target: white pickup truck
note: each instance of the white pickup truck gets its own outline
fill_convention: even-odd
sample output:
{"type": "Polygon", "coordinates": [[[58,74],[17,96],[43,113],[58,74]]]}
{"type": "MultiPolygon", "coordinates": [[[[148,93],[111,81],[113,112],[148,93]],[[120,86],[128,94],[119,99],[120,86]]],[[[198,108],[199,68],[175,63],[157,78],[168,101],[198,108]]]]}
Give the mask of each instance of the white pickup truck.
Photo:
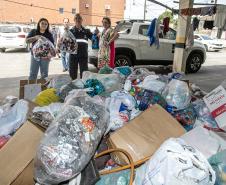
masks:
{"type": "MultiPolygon", "coordinates": [[[[116,48],[116,55],[115,62],[116,66],[123,66],[127,65],[131,66],[138,65],[169,65],[173,63],[174,53],[176,40],[176,31],[171,28],[170,29],[165,36],[162,30],[164,26],[160,26],[162,33],[159,34],[160,42],[160,46],[158,50],[155,45],[151,46],[149,44],[149,39],[147,35],[148,28],[151,22],[125,22],[120,24],[117,28],[119,31],[119,35],[120,35],[115,44],[116,48]]],[[[185,59],[187,63],[186,72],[191,73],[195,73],[200,69],[206,58],[206,52],[205,48],[203,44],[199,42],[195,42],[193,46],[187,49],[186,50],[185,59]]],[[[89,56],[90,62],[96,66],[97,62],[97,51],[89,50],[89,56]]]]}

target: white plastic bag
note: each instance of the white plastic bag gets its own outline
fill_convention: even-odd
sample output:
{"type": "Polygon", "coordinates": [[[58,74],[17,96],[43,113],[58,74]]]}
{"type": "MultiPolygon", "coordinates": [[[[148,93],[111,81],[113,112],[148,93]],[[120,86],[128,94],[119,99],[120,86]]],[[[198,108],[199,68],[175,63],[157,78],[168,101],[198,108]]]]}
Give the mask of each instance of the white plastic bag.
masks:
{"type": "Polygon", "coordinates": [[[13,105],[15,105],[18,100],[18,98],[13,96],[8,96],[1,102],[0,103],[0,117],[1,117],[7,114],[10,110],[13,105]]]}
{"type": "Polygon", "coordinates": [[[62,99],[60,100],[65,100],[65,98],[69,95],[70,91],[74,90],[75,89],[82,89],[84,88],[84,84],[82,80],[81,79],[78,79],[74,80],[71,82],[67,84],[62,86],[59,91],[59,93],[58,93],[60,98],[62,99]]]}
{"type": "Polygon", "coordinates": [[[1,117],[0,118],[0,136],[10,135],[11,134],[17,130],[27,119],[28,107],[28,102],[24,100],[19,100],[6,114],[1,117]]]}
{"type": "Polygon", "coordinates": [[[146,170],[145,177],[142,185],[185,185],[214,185],[216,178],[215,173],[205,157],[197,150],[186,144],[183,140],[171,138],[164,142],[157,151],[154,155],[148,162],[148,166],[146,170]]]}
{"type": "Polygon", "coordinates": [[[41,126],[45,128],[49,128],[48,127],[51,123],[62,110],[63,104],[64,103],[51,103],[50,105],[42,107],[35,107],[33,110],[32,120],[36,122],[41,126]]]}
{"type": "Polygon", "coordinates": [[[140,85],[140,84],[146,77],[151,75],[155,75],[155,73],[154,72],[150,72],[148,69],[144,68],[139,68],[133,71],[132,72],[127,78],[124,85],[124,90],[129,91],[130,91],[133,85],[140,85]]]}
{"type": "Polygon", "coordinates": [[[152,75],[145,77],[145,78],[141,85],[142,88],[156,92],[157,92],[161,94],[166,85],[165,83],[159,80],[158,81],[158,76],[156,75],[152,75]]]}
{"type": "Polygon", "coordinates": [[[111,97],[106,99],[106,106],[107,106],[110,113],[110,121],[109,126],[107,130],[107,132],[110,130],[116,130],[122,127],[125,123],[129,121],[131,117],[131,111],[135,108],[136,104],[136,102],[134,98],[128,92],[124,91],[113,91],[115,92],[111,93],[111,97]]]}
{"type": "Polygon", "coordinates": [[[61,88],[61,87],[71,82],[71,79],[69,75],[59,75],[57,76],[52,78],[49,83],[48,88],[53,88],[57,90],[58,92],[61,88]]]}

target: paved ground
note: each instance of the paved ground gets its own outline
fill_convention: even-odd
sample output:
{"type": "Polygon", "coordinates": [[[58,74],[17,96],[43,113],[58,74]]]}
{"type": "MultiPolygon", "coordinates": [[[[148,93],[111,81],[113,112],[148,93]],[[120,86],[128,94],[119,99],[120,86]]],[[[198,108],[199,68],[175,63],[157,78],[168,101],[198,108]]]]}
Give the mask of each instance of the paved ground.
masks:
{"type": "MultiPolygon", "coordinates": [[[[18,96],[19,88],[19,80],[28,78],[30,62],[30,54],[19,50],[12,50],[5,53],[0,53],[0,101],[4,97],[8,95],[13,95],[18,96]]],[[[187,75],[187,79],[197,84],[206,91],[209,91],[221,83],[226,77],[226,50],[218,52],[207,52],[207,59],[201,70],[198,73],[194,74],[187,75]]],[[[60,59],[55,59],[51,62],[49,71],[50,75],[63,74],[67,74],[62,72],[62,67],[60,59]]],[[[90,70],[95,71],[95,68],[91,65],[89,65],[90,70]]],[[[159,70],[159,68],[153,67],[147,67],[154,70],[159,70]]]]}

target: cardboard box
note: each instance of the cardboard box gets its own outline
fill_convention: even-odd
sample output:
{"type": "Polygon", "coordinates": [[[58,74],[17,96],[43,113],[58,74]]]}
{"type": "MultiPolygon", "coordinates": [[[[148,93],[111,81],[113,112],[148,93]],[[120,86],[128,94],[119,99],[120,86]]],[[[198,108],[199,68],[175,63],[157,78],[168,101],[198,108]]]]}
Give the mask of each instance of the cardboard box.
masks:
{"type": "Polygon", "coordinates": [[[24,89],[25,85],[32,84],[41,84],[41,89],[42,91],[46,89],[47,88],[46,86],[46,82],[47,84],[46,80],[42,79],[37,79],[39,80],[20,80],[20,84],[19,95],[19,99],[24,99],[24,89]]]}
{"type": "Polygon", "coordinates": [[[222,86],[218,86],[217,88],[212,91],[204,97],[204,101],[209,109],[211,113],[211,114],[216,121],[219,127],[220,128],[226,131],[226,91],[222,86]]]}
{"type": "MultiPolygon", "coordinates": [[[[144,158],[149,157],[157,150],[164,141],[171,137],[179,137],[185,133],[184,128],[167,112],[159,105],[154,105],[149,109],[144,112],[139,116],[130,122],[120,129],[110,135],[108,142],[110,148],[120,148],[125,150],[130,153],[132,157],[135,162],[144,158]]],[[[114,158],[118,163],[124,164],[128,162],[125,156],[119,153],[115,153],[114,158]]]]}
{"type": "Polygon", "coordinates": [[[42,129],[27,121],[15,134],[0,151],[0,185],[34,185],[33,176],[33,159],[36,153],[37,148],[44,133],[42,129]]]}

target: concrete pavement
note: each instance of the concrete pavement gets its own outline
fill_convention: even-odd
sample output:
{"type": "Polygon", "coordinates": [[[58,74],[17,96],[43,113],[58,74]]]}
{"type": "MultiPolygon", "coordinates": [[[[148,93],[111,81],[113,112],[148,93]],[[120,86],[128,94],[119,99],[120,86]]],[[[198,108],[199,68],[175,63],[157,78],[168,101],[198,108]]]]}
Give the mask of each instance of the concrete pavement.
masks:
{"type": "MultiPolygon", "coordinates": [[[[19,90],[19,81],[22,79],[26,79],[28,78],[30,62],[30,54],[19,50],[11,50],[5,53],[0,53],[0,100],[4,98],[5,96],[10,95],[18,96],[19,90]]],[[[207,52],[207,59],[199,72],[195,74],[190,74],[186,76],[186,78],[200,86],[203,90],[207,91],[211,90],[221,83],[222,81],[226,79],[226,50],[218,52],[207,52]]],[[[64,74],[68,74],[62,72],[62,65],[60,59],[53,59],[50,64],[49,73],[51,75],[64,74]]],[[[148,66],[150,70],[160,71],[164,70],[162,68],[152,67],[148,66]]],[[[95,71],[95,69],[92,65],[88,65],[90,70],[95,71]]]]}

